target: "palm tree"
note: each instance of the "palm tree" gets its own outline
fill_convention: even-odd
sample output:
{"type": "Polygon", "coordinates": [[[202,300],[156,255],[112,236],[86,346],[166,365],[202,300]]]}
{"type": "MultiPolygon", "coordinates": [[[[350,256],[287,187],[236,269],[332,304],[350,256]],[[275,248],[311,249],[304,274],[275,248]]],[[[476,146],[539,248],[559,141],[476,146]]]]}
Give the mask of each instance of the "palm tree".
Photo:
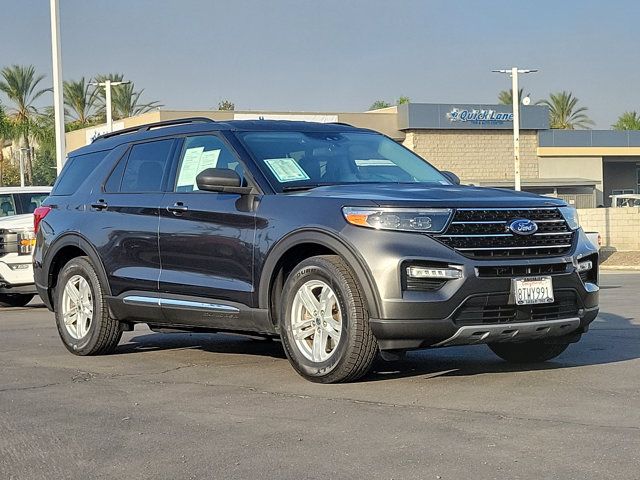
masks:
{"type": "Polygon", "coordinates": [[[548,100],[537,102],[537,104],[548,106],[550,111],[550,128],[555,129],[587,129],[595,123],[586,115],[587,107],[581,107],[577,108],[578,98],[573,96],[572,92],[562,91],[563,92],[551,93],[548,100]]]}
{"type": "MultiPolygon", "coordinates": [[[[498,100],[500,104],[505,105],[512,105],[513,99],[512,89],[507,90],[503,90],[499,92],[498,96],[498,100]]],[[[518,102],[520,103],[523,97],[523,89],[518,89],[518,102]]]]}
{"type": "Polygon", "coordinates": [[[218,104],[218,110],[223,111],[234,111],[235,109],[235,104],[226,98],[225,100],[221,100],[218,104]]]}
{"type": "Polygon", "coordinates": [[[39,112],[33,103],[40,97],[51,90],[50,88],[39,88],[40,82],[44,79],[45,75],[37,75],[33,65],[28,66],[15,65],[3,68],[0,72],[0,91],[4,92],[12,104],[10,115],[14,128],[13,132],[27,152],[25,166],[25,171],[28,181],[31,182],[32,176],[32,169],[30,139],[30,130],[39,112]]]}
{"type": "Polygon", "coordinates": [[[63,86],[64,94],[64,101],[66,109],[65,113],[68,119],[80,128],[90,125],[94,118],[97,99],[97,90],[83,77],[78,81],[65,81],[63,86]]]}
{"type": "Polygon", "coordinates": [[[640,115],[635,111],[625,112],[619,116],[617,122],[611,126],[616,130],[640,130],[640,115]]]}

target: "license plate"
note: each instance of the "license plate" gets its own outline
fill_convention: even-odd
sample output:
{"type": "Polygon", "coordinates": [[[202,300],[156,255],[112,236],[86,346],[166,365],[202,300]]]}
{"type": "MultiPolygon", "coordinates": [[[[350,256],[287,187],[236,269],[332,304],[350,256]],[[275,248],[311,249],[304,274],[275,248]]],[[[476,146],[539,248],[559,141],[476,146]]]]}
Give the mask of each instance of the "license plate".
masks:
{"type": "Polygon", "coordinates": [[[512,294],[515,301],[516,305],[526,305],[552,303],[554,302],[554,294],[551,276],[545,276],[543,277],[532,277],[514,278],[512,281],[512,294]]]}

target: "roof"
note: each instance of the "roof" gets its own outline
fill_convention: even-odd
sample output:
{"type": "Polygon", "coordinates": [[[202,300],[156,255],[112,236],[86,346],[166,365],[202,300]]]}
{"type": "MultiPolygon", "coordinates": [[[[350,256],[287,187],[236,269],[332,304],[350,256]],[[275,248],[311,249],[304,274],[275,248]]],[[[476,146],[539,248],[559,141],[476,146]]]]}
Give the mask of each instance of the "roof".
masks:
{"type": "MultiPolygon", "coordinates": [[[[581,187],[579,186],[593,187],[600,183],[599,181],[590,179],[578,178],[530,178],[526,179],[522,179],[521,182],[522,186],[531,187],[581,187]]],[[[506,187],[512,187],[514,184],[514,180],[497,179],[493,180],[485,180],[474,182],[481,186],[506,187]]]]}
{"type": "Polygon", "coordinates": [[[356,127],[342,123],[323,123],[299,121],[277,120],[235,120],[218,122],[208,119],[192,118],[141,125],[107,134],[97,138],[91,144],[74,151],[73,155],[80,155],[88,153],[112,149],[121,144],[131,142],[174,135],[202,133],[217,131],[282,131],[305,132],[352,132],[356,131],[371,132],[371,130],[356,127]]]}
{"type": "Polygon", "coordinates": [[[49,193],[53,188],[49,186],[27,186],[25,187],[0,187],[0,194],[15,193],[49,193]]]}
{"type": "Polygon", "coordinates": [[[640,130],[634,130],[621,131],[611,130],[565,130],[553,129],[539,132],[539,147],[640,147],[640,130]]]}

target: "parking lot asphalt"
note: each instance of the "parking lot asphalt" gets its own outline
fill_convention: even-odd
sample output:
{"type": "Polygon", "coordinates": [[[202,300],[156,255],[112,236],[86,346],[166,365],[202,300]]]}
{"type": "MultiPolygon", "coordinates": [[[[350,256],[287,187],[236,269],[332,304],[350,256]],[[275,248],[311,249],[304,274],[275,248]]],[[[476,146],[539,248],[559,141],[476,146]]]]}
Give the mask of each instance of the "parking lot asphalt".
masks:
{"type": "Polygon", "coordinates": [[[280,343],[228,335],[155,334],[142,325],[126,333],[115,355],[80,358],[67,353],[57,336],[52,314],[36,302],[26,308],[0,309],[0,479],[112,478],[319,479],[636,479],[640,478],[640,274],[603,274],[600,315],[588,334],[554,361],[541,366],[511,366],[498,359],[484,345],[414,352],[401,362],[377,364],[373,372],[361,382],[343,385],[316,385],[297,377],[285,358],[280,343]]]}

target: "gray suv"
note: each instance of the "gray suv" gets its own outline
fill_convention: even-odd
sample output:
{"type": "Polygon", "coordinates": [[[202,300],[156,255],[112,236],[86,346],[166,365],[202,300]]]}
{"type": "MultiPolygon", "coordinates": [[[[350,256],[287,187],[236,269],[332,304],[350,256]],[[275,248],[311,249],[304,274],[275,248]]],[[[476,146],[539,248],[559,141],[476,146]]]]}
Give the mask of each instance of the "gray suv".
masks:
{"type": "Polygon", "coordinates": [[[507,362],[537,362],[553,359],[584,334],[598,311],[598,254],[578,224],[576,211],[560,200],[512,191],[462,186],[454,174],[438,171],[423,159],[380,133],[341,124],[270,121],[213,121],[196,118],[137,127],[99,137],[92,144],[72,152],[50,196],[36,213],[37,237],[34,259],[36,284],[43,301],[54,311],[61,340],[76,355],[106,354],[115,350],[123,332],[142,322],[157,331],[234,332],[279,337],[294,369],[308,380],[327,383],[354,380],[366,374],[378,352],[385,359],[397,359],[408,350],[484,343],[507,362]]]}

